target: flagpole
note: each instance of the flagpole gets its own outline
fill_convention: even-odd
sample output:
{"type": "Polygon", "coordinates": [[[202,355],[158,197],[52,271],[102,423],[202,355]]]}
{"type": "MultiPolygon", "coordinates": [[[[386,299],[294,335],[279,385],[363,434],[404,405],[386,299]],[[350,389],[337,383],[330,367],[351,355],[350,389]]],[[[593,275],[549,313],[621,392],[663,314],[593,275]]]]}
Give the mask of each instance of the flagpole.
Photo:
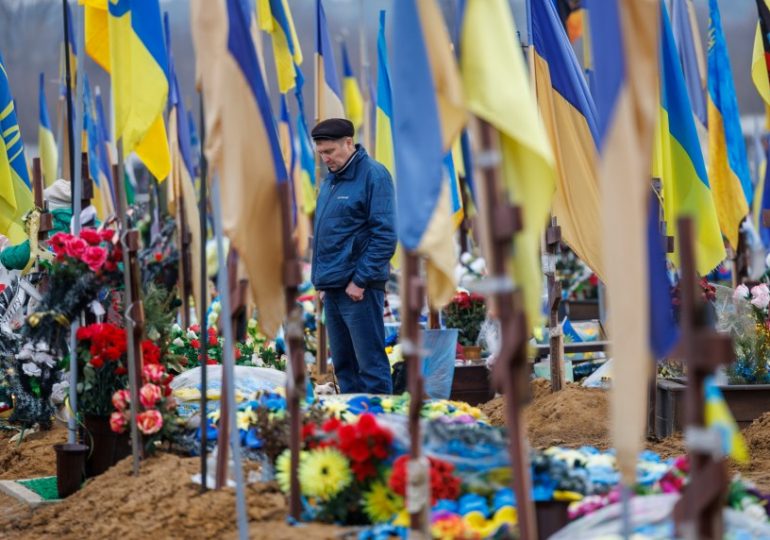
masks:
{"type": "MultiPolygon", "coordinates": [[[[229,283],[223,237],[222,212],[219,183],[216,178],[212,186],[212,208],[214,219],[214,231],[217,245],[218,267],[217,278],[219,290],[225,292],[220,294],[220,300],[222,307],[222,312],[226,314],[222,321],[222,325],[225,339],[223,365],[223,381],[224,397],[227,401],[227,416],[221,415],[220,420],[220,427],[225,423],[229,424],[229,430],[236,490],[237,526],[240,540],[247,540],[249,535],[245,502],[245,494],[241,455],[240,436],[236,422],[236,407],[234,385],[234,342],[230,312],[229,283]]],[[[207,336],[201,336],[201,342],[207,341],[207,336]]],[[[218,451],[222,450],[221,446],[218,451]]]]}
{"type": "Polygon", "coordinates": [[[207,491],[207,430],[208,426],[207,411],[207,396],[208,342],[203,336],[207,336],[207,312],[208,289],[206,249],[207,231],[207,180],[208,166],[204,151],[205,145],[206,130],[203,100],[201,94],[199,104],[200,128],[200,196],[199,205],[201,240],[200,258],[201,262],[200,270],[201,290],[201,304],[198,309],[199,317],[199,325],[201,330],[200,349],[201,383],[200,417],[201,435],[200,453],[201,457],[201,491],[207,491]]]}

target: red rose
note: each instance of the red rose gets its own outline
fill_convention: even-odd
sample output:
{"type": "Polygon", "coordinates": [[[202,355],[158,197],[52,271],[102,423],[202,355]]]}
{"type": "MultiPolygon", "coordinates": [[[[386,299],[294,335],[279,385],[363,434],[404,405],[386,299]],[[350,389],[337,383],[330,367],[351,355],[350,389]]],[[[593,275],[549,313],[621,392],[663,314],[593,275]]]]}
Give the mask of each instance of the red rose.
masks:
{"type": "Polygon", "coordinates": [[[108,242],[112,242],[113,239],[115,235],[115,231],[108,229],[104,229],[99,232],[100,238],[103,241],[108,242]]]}
{"type": "Polygon", "coordinates": [[[218,340],[216,336],[214,335],[209,335],[208,342],[208,344],[210,347],[214,347],[218,345],[218,340]]]}
{"type": "Polygon", "coordinates": [[[88,246],[85,250],[82,256],[83,262],[87,264],[92,271],[96,272],[100,270],[107,260],[108,255],[106,250],[100,247],[94,246],[88,246]]]}
{"type": "Polygon", "coordinates": [[[144,411],[137,415],[137,426],[142,433],[146,435],[150,435],[158,432],[163,427],[163,419],[161,413],[155,409],[144,411]]]}
{"type": "Polygon", "coordinates": [[[162,366],[156,363],[152,363],[150,364],[146,364],[143,368],[143,376],[146,381],[157,383],[160,383],[163,379],[165,372],[162,366]]]}
{"type": "Polygon", "coordinates": [[[80,259],[83,255],[85,251],[88,246],[86,242],[82,239],[77,237],[71,237],[65,244],[65,250],[67,255],[71,257],[76,259],[80,259]]]}
{"type": "Polygon", "coordinates": [[[234,356],[236,361],[242,357],[242,353],[240,349],[236,347],[235,347],[234,352],[234,356]]]}
{"type": "Polygon", "coordinates": [[[48,241],[49,245],[54,252],[58,256],[63,255],[65,251],[67,242],[71,237],[71,235],[62,232],[58,232],[51,237],[48,241]]]}
{"type": "Polygon", "coordinates": [[[104,361],[101,356],[97,355],[96,356],[92,356],[89,362],[94,368],[100,368],[104,365],[104,361]]]}
{"type": "Polygon", "coordinates": [[[215,359],[209,358],[207,360],[207,365],[217,365],[218,363],[215,359]]]}
{"type": "Polygon", "coordinates": [[[197,324],[195,324],[191,326],[190,325],[189,330],[190,330],[196,334],[200,332],[200,326],[197,324]]]}
{"type": "Polygon", "coordinates": [[[119,366],[115,368],[115,374],[119,376],[121,376],[127,374],[127,368],[121,365],[119,365],[119,366]]]}
{"type": "Polygon", "coordinates": [[[110,417],[110,427],[112,431],[118,433],[122,433],[125,431],[127,422],[127,416],[122,412],[113,412],[110,417]]]}
{"type": "Polygon", "coordinates": [[[191,347],[196,350],[200,348],[200,342],[196,339],[192,339],[190,342],[191,347]]]}
{"type": "Polygon", "coordinates": [[[117,270],[117,264],[111,260],[107,260],[104,265],[104,269],[108,271],[109,272],[113,272],[117,270]]]}
{"type": "Polygon", "coordinates": [[[141,343],[143,359],[145,363],[156,364],[160,363],[160,350],[158,346],[154,344],[151,340],[145,340],[141,343]]]}
{"type": "Polygon", "coordinates": [[[91,228],[83,228],[80,232],[79,236],[89,244],[95,246],[99,244],[102,240],[101,236],[95,229],[91,228]]]}

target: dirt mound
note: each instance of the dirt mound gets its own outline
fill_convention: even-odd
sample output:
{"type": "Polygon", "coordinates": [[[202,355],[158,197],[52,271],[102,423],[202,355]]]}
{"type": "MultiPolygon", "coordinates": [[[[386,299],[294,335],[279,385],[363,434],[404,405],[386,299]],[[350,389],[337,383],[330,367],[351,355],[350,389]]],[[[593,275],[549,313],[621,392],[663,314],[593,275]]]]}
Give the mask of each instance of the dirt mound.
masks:
{"type": "Polygon", "coordinates": [[[604,449],[610,446],[609,431],[609,413],[608,394],[604,390],[587,388],[577,385],[569,384],[557,393],[547,393],[536,399],[525,409],[525,420],[530,444],[537,449],[557,445],[566,445],[574,447],[585,445],[589,445],[604,449]]]}
{"type": "Polygon", "coordinates": [[[20,479],[56,475],[54,444],[65,443],[67,438],[66,427],[56,426],[52,429],[47,431],[33,432],[28,432],[22,440],[11,440],[18,432],[14,430],[5,430],[0,433],[0,479],[20,479]]]}
{"type": "MultiPolygon", "coordinates": [[[[503,396],[498,396],[493,399],[478,406],[486,415],[489,418],[491,425],[501,427],[505,425],[504,406],[504,400],[503,396]]],[[[531,381],[530,388],[532,401],[538,399],[550,393],[551,391],[550,380],[543,378],[538,378],[531,381]]]]}
{"type": "MultiPolygon", "coordinates": [[[[229,489],[200,493],[200,487],[190,482],[190,478],[199,468],[199,459],[160,454],[143,462],[139,476],[131,476],[131,458],[125,459],[102,475],[88,482],[83,489],[62,502],[39,509],[30,516],[17,518],[4,527],[4,538],[56,538],[61,540],[88,537],[129,539],[152,538],[219,538],[235,536],[235,490],[229,489]]],[[[252,484],[246,486],[247,506],[252,538],[333,538],[336,528],[312,524],[298,528],[290,528],[284,524],[287,513],[286,499],[275,484],[252,484]]]]}
{"type": "Polygon", "coordinates": [[[752,457],[759,457],[770,458],[770,412],[766,412],[751,423],[743,432],[747,442],[751,450],[752,457]]]}

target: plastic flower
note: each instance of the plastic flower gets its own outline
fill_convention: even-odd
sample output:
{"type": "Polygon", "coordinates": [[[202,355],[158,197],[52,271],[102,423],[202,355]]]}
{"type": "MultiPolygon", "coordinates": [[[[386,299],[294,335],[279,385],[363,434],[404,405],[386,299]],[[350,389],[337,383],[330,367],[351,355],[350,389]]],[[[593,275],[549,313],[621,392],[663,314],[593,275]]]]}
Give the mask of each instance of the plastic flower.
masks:
{"type": "Polygon", "coordinates": [[[147,381],[157,383],[161,382],[165,374],[163,367],[159,364],[148,364],[143,367],[143,373],[144,377],[147,381]]]}
{"type": "Polygon", "coordinates": [[[139,393],[140,401],[143,407],[147,408],[151,408],[162,398],[162,391],[160,387],[154,384],[149,383],[142,386],[139,393]]]}
{"type": "Polygon", "coordinates": [[[765,309],[770,303],[770,290],[766,284],[761,284],[756,286],[751,289],[751,304],[760,309],[765,309]]]}
{"type": "Polygon", "coordinates": [[[126,415],[122,412],[113,412],[110,417],[109,423],[112,431],[118,433],[122,433],[125,431],[127,422],[126,415]]]}
{"type": "Polygon", "coordinates": [[[151,410],[143,411],[137,415],[137,425],[142,434],[149,435],[159,432],[163,425],[163,418],[161,414],[158,410],[153,409],[151,410]]]}
{"type": "Polygon", "coordinates": [[[373,483],[368,491],[363,494],[364,504],[364,510],[366,514],[373,523],[378,523],[387,522],[404,507],[404,501],[402,497],[396,494],[383,483],[378,481],[373,483]]]}
{"type": "Polygon", "coordinates": [[[99,234],[95,229],[91,228],[83,228],[80,232],[80,238],[81,238],[91,245],[94,246],[98,245],[102,240],[99,234]]]}
{"type": "Polygon", "coordinates": [[[73,258],[79,259],[83,255],[85,251],[88,246],[86,242],[82,239],[77,237],[73,237],[66,241],[65,248],[67,255],[73,258]]]}
{"type": "Polygon", "coordinates": [[[324,407],[326,411],[331,417],[340,419],[344,417],[348,411],[347,404],[343,402],[334,400],[328,400],[324,402],[324,407]]]}
{"type": "MultiPolygon", "coordinates": [[[[276,460],[275,467],[275,476],[281,490],[288,494],[290,487],[290,450],[286,449],[283,453],[280,454],[276,460]]],[[[300,451],[300,466],[306,458],[308,453],[304,451],[300,451]]]]}
{"type": "Polygon", "coordinates": [[[119,411],[123,411],[127,408],[130,403],[130,393],[127,389],[122,389],[115,392],[112,397],[112,403],[115,408],[119,411]]]}
{"type": "Polygon", "coordinates": [[[299,478],[303,494],[307,496],[316,497],[326,502],[352,483],[352,474],[347,460],[342,453],[335,449],[327,447],[309,452],[304,460],[301,460],[299,468],[299,478]]]}
{"type": "Polygon", "coordinates": [[[82,256],[83,262],[88,265],[91,270],[95,272],[101,269],[107,259],[107,251],[101,247],[95,246],[88,246],[85,250],[82,256]]]}
{"type": "Polygon", "coordinates": [[[750,294],[749,289],[746,285],[740,283],[735,289],[733,295],[733,299],[737,300],[741,299],[745,299],[749,298],[750,294]]]}

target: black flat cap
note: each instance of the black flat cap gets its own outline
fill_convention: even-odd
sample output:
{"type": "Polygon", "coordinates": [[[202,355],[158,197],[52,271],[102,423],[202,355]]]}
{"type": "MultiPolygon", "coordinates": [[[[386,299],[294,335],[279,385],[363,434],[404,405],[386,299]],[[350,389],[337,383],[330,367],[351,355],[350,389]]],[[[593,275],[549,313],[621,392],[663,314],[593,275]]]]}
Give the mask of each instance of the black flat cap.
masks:
{"type": "Polygon", "coordinates": [[[312,130],[311,135],[313,140],[335,140],[347,137],[353,137],[355,131],[353,123],[346,119],[340,118],[331,118],[319,122],[312,130]]]}

